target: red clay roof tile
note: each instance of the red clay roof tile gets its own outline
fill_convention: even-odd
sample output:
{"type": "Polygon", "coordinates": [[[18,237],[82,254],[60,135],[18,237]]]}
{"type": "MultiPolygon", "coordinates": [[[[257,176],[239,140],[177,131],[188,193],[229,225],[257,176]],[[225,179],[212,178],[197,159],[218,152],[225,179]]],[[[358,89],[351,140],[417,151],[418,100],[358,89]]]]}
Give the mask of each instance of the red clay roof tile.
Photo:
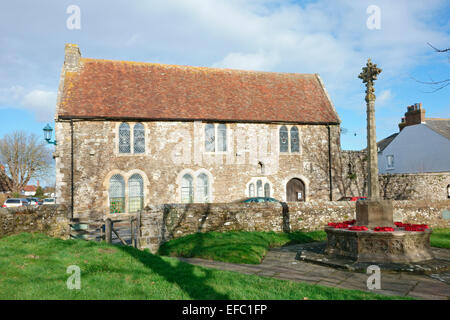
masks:
{"type": "Polygon", "coordinates": [[[132,118],[154,120],[201,120],[267,122],[328,123],[339,123],[340,121],[317,75],[250,71],[131,62],[115,61],[81,58],[79,72],[66,72],[63,94],[58,114],[59,118],[103,118],[126,119],[132,118]]]}

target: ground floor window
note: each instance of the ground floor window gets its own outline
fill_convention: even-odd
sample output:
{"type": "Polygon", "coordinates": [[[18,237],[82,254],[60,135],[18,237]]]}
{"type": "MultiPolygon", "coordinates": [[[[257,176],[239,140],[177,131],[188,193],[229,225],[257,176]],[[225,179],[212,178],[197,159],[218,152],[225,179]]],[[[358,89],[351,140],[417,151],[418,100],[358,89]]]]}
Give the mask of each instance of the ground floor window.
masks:
{"type": "Polygon", "coordinates": [[[143,180],[142,176],[138,174],[134,174],[129,178],[128,183],[128,206],[129,210],[127,210],[131,213],[140,211],[143,207],[144,196],[143,192],[144,190],[143,184],[143,180]]]}
{"type": "Polygon", "coordinates": [[[125,210],[125,180],[119,173],[110,177],[109,188],[110,213],[123,213],[125,210]]]}

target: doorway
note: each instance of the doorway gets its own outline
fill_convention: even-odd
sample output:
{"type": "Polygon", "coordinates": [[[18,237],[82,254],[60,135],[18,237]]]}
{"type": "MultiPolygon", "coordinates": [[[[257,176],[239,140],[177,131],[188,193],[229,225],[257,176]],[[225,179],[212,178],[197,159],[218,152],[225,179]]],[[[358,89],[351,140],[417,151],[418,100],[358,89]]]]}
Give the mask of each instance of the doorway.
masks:
{"type": "Polygon", "coordinates": [[[301,180],[297,178],[293,178],[287,183],[286,188],[286,201],[291,202],[305,201],[305,186],[302,180],[301,180]]]}

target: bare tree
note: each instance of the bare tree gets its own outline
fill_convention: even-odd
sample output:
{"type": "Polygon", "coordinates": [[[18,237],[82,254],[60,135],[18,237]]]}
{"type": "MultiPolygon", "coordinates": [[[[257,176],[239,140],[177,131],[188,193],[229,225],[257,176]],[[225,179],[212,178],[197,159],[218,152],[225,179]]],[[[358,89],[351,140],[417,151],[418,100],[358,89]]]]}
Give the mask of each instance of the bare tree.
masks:
{"type": "Polygon", "coordinates": [[[28,183],[30,179],[42,177],[48,173],[51,162],[51,152],[48,150],[45,142],[40,142],[38,138],[35,134],[28,134],[22,131],[16,131],[10,134],[6,134],[0,141],[0,161],[6,169],[0,171],[0,177],[7,185],[12,192],[20,192],[28,183]]]}
{"type": "MultiPolygon", "coordinates": [[[[432,88],[431,92],[435,92],[444,88],[450,85],[450,78],[449,78],[442,80],[434,80],[430,77],[430,81],[422,81],[412,78],[416,81],[420,83],[428,85],[432,88]]],[[[445,53],[447,54],[449,63],[450,63],[450,58],[449,51],[450,53],[450,48],[440,49],[439,49],[428,43],[429,46],[434,49],[435,52],[440,53],[445,53]]]]}

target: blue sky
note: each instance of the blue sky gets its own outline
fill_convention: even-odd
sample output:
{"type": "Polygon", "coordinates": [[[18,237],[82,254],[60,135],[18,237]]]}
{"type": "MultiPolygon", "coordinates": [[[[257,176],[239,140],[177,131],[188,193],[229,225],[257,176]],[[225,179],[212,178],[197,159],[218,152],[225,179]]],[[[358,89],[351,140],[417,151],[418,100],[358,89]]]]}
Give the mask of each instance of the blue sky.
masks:
{"type": "Polygon", "coordinates": [[[364,86],[357,77],[368,56],[383,69],[376,86],[377,137],[380,139],[398,131],[398,123],[409,105],[422,101],[427,117],[450,117],[450,87],[433,93],[428,93],[429,87],[419,84],[413,78],[425,81],[450,78],[450,66],[447,54],[436,54],[427,42],[439,48],[450,47],[450,6],[448,1],[374,1],[319,0],[315,1],[256,0],[215,0],[119,1],[89,0],[82,1],[18,0],[0,3],[0,118],[0,137],[14,130],[25,130],[42,136],[42,129],[47,122],[52,123],[65,43],[77,43],[85,57],[270,71],[320,74],[342,120],[342,127],[348,130],[342,137],[342,148],[356,150],[365,148],[366,141],[365,126],[364,86]],[[70,30],[65,23],[70,15],[66,11],[70,5],[77,5],[81,11],[81,30],[70,30]],[[366,11],[371,4],[380,7],[380,29],[368,29],[366,22],[370,15],[366,11]]]}

